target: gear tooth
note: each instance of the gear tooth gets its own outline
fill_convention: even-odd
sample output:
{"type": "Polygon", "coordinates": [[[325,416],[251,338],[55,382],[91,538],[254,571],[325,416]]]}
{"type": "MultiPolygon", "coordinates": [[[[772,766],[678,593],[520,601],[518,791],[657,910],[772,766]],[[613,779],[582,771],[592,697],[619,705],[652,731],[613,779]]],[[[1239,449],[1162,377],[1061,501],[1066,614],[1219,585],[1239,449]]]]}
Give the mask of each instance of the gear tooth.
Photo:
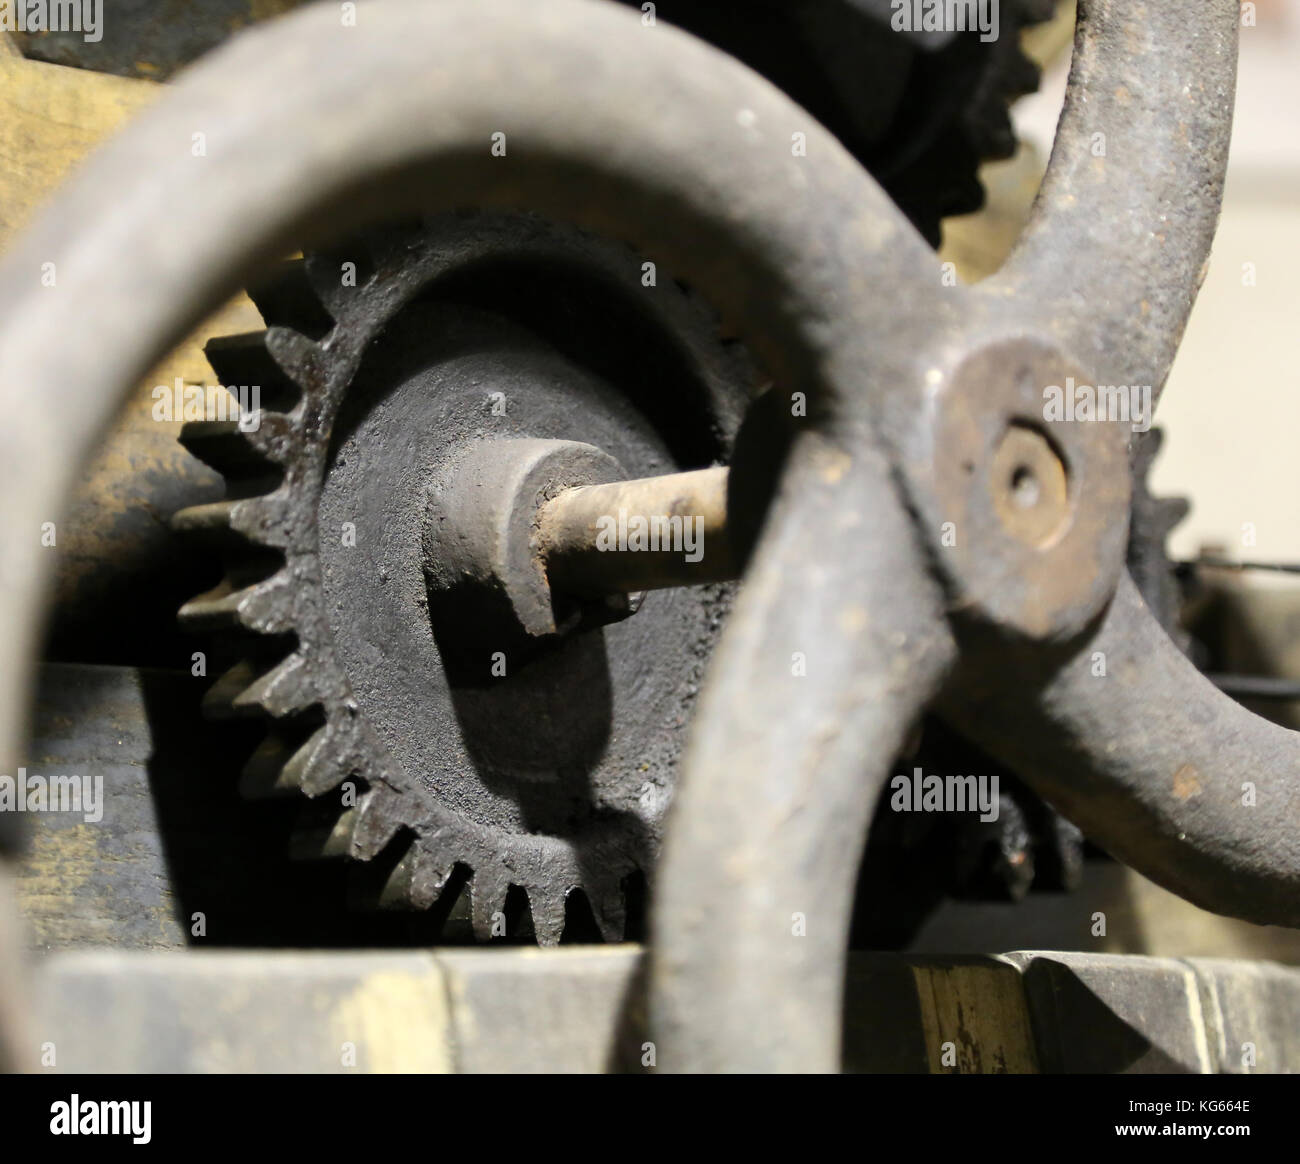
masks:
{"type": "Polygon", "coordinates": [[[1017,149],[1017,142],[1011,118],[1006,107],[1000,104],[987,112],[984,119],[971,127],[971,138],[982,160],[1004,160],[1014,156],[1017,149]]]}
{"type": "Polygon", "coordinates": [[[984,187],[976,175],[972,173],[964,178],[955,180],[945,194],[943,216],[959,216],[977,212],[984,206],[985,200],[984,187]]]}
{"type": "Polygon", "coordinates": [[[237,552],[247,549],[257,544],[248,536],[249,518],[258,516],[242,508],[247,503],[241,499],[227,499],[184,508],[173,514],[170,524],[174,531],[190,539],[197,545],[204,545],[212,549],[237,552]]]}
{"type": "Polygon", "coordinates": [[[312,382],[319,373],[321,364],[321,348],[303,333],[287,327],[273,326],[265,332],[265,348],[279,369],[292,380],[296,390],[298,385],[312,382]]]}
{"type": "Polygon", "coordinates": [[[350,854],[353,832],[359,819],[360,807],[350,807],[335,815],[331,806],[314,806],[303,813],[291,836],[290,847],[290,858],[306,860],[344,857],[350,854]]]}
{"type": "Polygon", "coordinates": [[[310,796],[322,795],[341,784],[348,774],[346,765],[339,763],[331,745],[333,741],[328,727],[322,727],[316,731],[292,753],[284,765],[282,780],[305,792],[310,796]]]}
{"type": "Polygon", "coordinates": [[[565,907],[566,891],[548,886],[530,886],[526,889],[536,942],[543,947],[555,946],[559,943],[565,927],[565,907]]]}
{"type": "Polygon", "coordinates": [[[253,753],[241,773],[239,789],[241,794],[249,799],[259,800],[301,795],[301,790],[295,778],[291,765],[292,759],[296,754],[293,743],[278,734],[273,733],[265,738],[253,753]]]}
{"type": "Polygon", "coordinates": [[[1023,52],[1017,51],[1008,55],[1001,87],[1005,99],[1013,99],[1033,93],[1038,90],[1041,80],[1041,72],[1038,65],[1023,52]]]}
{"type": "Polygon", "coordinates": [[[352,838],[350,854],[360,860],[371,860],[390,843],[402,826],[397,799],[386,786],[380,785],[368,791],[359,805],[359,814],[352,838]]]}
{"type": "Polygon", "coordinates": [[[318,350],[308,337],[284,327],[274,326],[265,331],[212,338],[204,347],[205,356],[224,385],[258,387],[262,404],[275,411],[288,411],[298,403],[302,393],[301,385],[309,382],[318,364],[318,350]]]}
{"type": "MultiPolygon", "coordinates": [[[[291,842],[291,855],[297,859],[347,857],[363,861],[372,860],[402,828],[400,820],[391,810],[392,802],[382,789],[372,789],[355,805],[346,808],[336,815],[334,805],[328,801],[304,812],[291,842]]],[[[291,779],[306,790],[303,778],[290,771],[298,757],[305,752],[309,753],[308,766],[315,765],[315,757],[323,757],[331,765],[336,754],[330,746],[328,730],[322,730],[312,737],[286,765],[284,779],[291,779]]]]}
{"type": "Polygon", "coordinates": [[[233,718],[239,714],[234,701],[257,677],[257,669],[250,660],[244,659],[237,663],[217,678],[203,695],[200,709],[207,718],[220,720],[233,718]]]}
{"type": "Polygon", "coordinates": [[[278,489],[272,492],[237,499],[230,512],[231,530],[241,545],[254,545],[259,551],[276,550],[282,555],[292,549],[294,523],[289,518],[286,494],[278,489]]]}
{"type": "Polygon", "coordinates": [[[1185,497],[1175,496],[1158,500],[1153,507],[1152,521],[1154,532],[1163,542],[1169,535],[1190,513],[1192,503],[1185,497]]]}
{"type": "Polygon", "coordinates": [[[313,339],[321,339],[333,329],[336,320],[321,299],[308,275],[306,262],[301,258],[282,262],[265,278],[248,289],[248,293],[268,325],[289,327],[313,339]]]}
{"type": "Polygon", "coordinates": [[[1164,443],[1165,434],[1161,427],[1152,427],[1140,436],[1135,438],[1132,447],[1132,470],[1135,477],[1145,481],[1151,471],[1164,443]]]}
{"type": "Polygon", "coordinates": [[[627,917],[625,901],[620,882],[616,880],[612,886],[602,889],[588,885],[587,890],[594,918],[603,939],[607,942],[620,942],[625,938],[627,917]]]}
{"type": "Polygon", "coordinates": [[[183,425],[179,439],[190,454],[222,474],[228,485],[241,496],[249,496],[256,492],[270,492],[284,476],[279,464],[285,453],[288,427],[284,415],[259,408],[249,412],[245,428],[237,421],[191,421],[183,425]]]}
{"type": "Polygon", "coordinates": [[[503,915],[510,884],[502,871],[493,868],[476,870],[470,884],[471,920],[475,937],[481,941],[491,940],[497,915],[503,915]]]}
{"type": "Polygon", "coordinates": [[[276,365],[266,348],[267,330],[211,337],[204,346],[205,358],[223,382],[237,383],[251,383],[283,376],[283,370],[276,365]]]}
{"type": "Polygon", "coordinates": [[[351,856],[353,837],[361,815],[359,807],[345,809],[324,840],[320,853],[323,858],[351,856]]]}
{"type": "Polygon", "coordinates": [[[179,616],[183,624],[195,631],[242,628],[264,634],[280,634],[290,630],[288,617],[283,608],[290,589],[290,581],[284,571],[267,579],[239,589],[228,577],[211,590],[192,599],[181,608],[179,616]]]}
{"type": "Polygon", "coordinates": [[[269,635],[289,633],[294,629],[290,615],[293,603],[294,582],[288,571],[282,570],[268,578],[245,587],[240,593],[245,596],[238,606],[239,617],[243,626],[258,633],[269,635]]]}
{"type": "Polygon", "coordinates": [[[216,587],[189,600],[179,611],[179,618],[188,628],[199,631],[240,626],[236,604],[241,593],[226,577],[216,587]]]}
{"type": "Polygon", "coordinates": [[[417,903],[417,892],[416,887],[422,862],[422,858],[417,844],[413,842],[385,881],[379,893],[377,904],[380,909],[417,909],[428,908],[417,903]]]}
{"type": "Polygon", "coordinates": [[[454,862],[437,862],[415,839],[383,886],[378,903],[381,909],[398,909],[429,910],[438,900],[451,879],[454,869],[454,862]]]}
{"type": "Polygon", "coordinates": [[[293,653],[263,675],[254,678],[232,700],[232,709],[237,712],[259,709],[275,719],[281,719],[289,715],[305,711],[315,701],[315,693],[305,659],[301,654],[293,653]]]}
{"type": "Polygon", "coordinates": [[[282,531],[283,499],[276,492],[243,497],[234,497],[181,509],[172,516],[171,525],[176,532],[217,549],[240,551],[250,549],[285,549],[288,538],[282,531]]]}
{"type": "Polygon", "coordinates": [[[238,502],[231,500],[223,500],[179,509],[172,517],[171,524],[173,530],[185,534],[198,534],[209,536],[221,532],[230,532],[233,522],[233,511],[238,502]]]}
{"type": "Polygon", "coordinates": [[[308,796],[314,798],[322,796],[340,786],[352,772],[352,767],[339,743],[337,731],[327,724],[320,729],[296,752],[286,766],[286,775],[308,796]]]}

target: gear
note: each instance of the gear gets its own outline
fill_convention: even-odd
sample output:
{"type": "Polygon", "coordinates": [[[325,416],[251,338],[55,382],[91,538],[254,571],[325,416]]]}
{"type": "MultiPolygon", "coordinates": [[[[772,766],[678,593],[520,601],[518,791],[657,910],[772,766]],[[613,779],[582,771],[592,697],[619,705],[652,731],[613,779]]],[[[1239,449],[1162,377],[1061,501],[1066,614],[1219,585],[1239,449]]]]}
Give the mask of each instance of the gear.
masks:
{"type": "Polygon", "coordinates": [[[984,206],[984,191],[977,174],[981,163],[1008,159],[1015,154],[1017,144],[1009,110],[1013,101],[1039,89],[1039,68],[1021,49],[1021,31],[1052,18],[1056,0],[1014,0],[1001,6],[1001,27],[997,39],[985,43],[973,32],[956,37],[937,52],[918,53],[887,135],[860,158],[930,242],[939,245],[941,218],[974,213],[984,206]]]}
{"type": "MultiPolygon", "coordinates": [[[[737,57],[776,84],[838,137],[879,182],[932,245],[939,245],[942,217],[976,212],[985,201],[977,170],[982,162],[1010,158],[1017,148],[1008,108],[1014,99],[1037,90],[1040,70],[1021,48],[1021,31],[1052,18],[1056,0],[1012,0],[1001,5],[997,39],[984,41],[977,32],[911,36],[892,29],[893,6],[883,0],[692,0],[687,4],[658,4],[658,15],[737,57]]],[[[618,0],[639,8],[641,0],[618,0]]]]}
{"type": "Polygon", "coordinates": [[[270,326],[264,333],[211,341],[208,356],[223,385],[260,385],[267,405],[254,432],[232,424],[187,424],[182,441],[228,479],[228,500],[179,512],[177,528],[216,537],[225,549],[227,578],[181,610],[190,627],[234,632],[242,657],[211,690],[206,705],[213,715],[258,715],[269,731],[244,772],[243,791],[254,796],[307,793],[318,810],[298,836],[298,854],[376,859],[380,905],[427,909],[468,883],[473,930],[482,939],[500,934],[512,886],[526,893],[533,934],[543,945],[558,941],[579,890],[606,940],[623,937],[629,880],[652,866],[688,713],[732,590],[723,585],[654,592],[627,621],[536,641],[527,650],[469,609],[432,601],[422,557],[429,497],[465,452],[498,439],[562,439],[596,445],[637,477],[725,461],[753,386],[745,350],[718,338],[716,323],[669,279],[647,288],[641,259],[629,250],[525,216],[463,214],[368,240],[368,262],[348,248],[299,260],[253,295],[270,326]]]}

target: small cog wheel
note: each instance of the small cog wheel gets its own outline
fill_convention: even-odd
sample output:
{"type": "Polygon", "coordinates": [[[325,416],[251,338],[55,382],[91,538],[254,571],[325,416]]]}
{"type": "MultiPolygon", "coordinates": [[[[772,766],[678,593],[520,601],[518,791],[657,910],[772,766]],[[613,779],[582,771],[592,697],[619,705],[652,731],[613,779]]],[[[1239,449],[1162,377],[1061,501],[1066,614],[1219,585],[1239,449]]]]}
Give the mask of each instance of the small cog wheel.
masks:
{"type": "Polygon", "coordinates": [[[184,623],[214,633],[236,661],[210,691],[205,706],[214,716],[255,716],[267,731],[241,777],[248,796],[307,796],[315,803],[294,843],[298,856],[346,856],[381,870],[373,895],[380,907],[429,909],[467,884],[473,931],[481,940],[497,935],[512,892],[525,894],[533,936],[543,945],[559,941],[576,894],[584,897],[602,937],[623,938],[630,890],[653,866],[691,706],[733,591],[727,583],[651,592],[629,618],[630,607],[578,611],[551,634],[526,640],[460,593],[440,551],[469,535],[439,500],[448,489],[468,489],[464,460],[541,444],[590,446],[634,477],[724,463],[754,387],[749,359],[686,289],[663,277],[648,281],[640,257],[623,247],[528,216],[465,213],[368,236],[364,243],[295,261],[253,295],[270,327],[262,333],[212,340],[206,352],[223,385],[260,385],[263,410],[240,422],[187,424],[181,440],[228,480],[227,500],[179,512],[176,527],[220,545],[227,571],[220,585],[184,605],[184,623]]]}

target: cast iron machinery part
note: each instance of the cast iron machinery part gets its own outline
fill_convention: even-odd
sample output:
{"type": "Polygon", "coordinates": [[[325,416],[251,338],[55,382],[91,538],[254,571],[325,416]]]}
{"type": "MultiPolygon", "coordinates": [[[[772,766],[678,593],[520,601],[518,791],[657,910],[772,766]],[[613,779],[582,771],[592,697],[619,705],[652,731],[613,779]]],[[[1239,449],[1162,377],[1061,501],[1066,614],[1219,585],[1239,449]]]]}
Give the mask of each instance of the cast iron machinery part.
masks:
{"type": "MultiPolygon", "coordinates": [[[[312,9],[245,36],[200,65],[86,168],[0,265],[0,399],[11,422],[0,436],[0,530],[7,544],[0,611],[15,663],[0,675],[0,753],[18,760],[48,563],[32,531],[58,513],[78,463],[128,389],[173,342],[274,256],[390,215],[474,205],[523,207],[617,236],[692,282],[736,327],[783,391],[805,393],[809,405],[703,690],[657,873],[650,993],[659,1062],[663,1067],[835,1070],[849,901],[866,820],[913,720],[934,697],[988,751],[1026,751],[1025,772],[1092,837],[1148,875],[1211,908],[1263,921],[1300,922],[1297,736],[1254,718],[1206,682],[1161,631],[1122,573],[1124,510],[1086,515],[1098,538],[1091,578],[1023,606],[989,604],[978,565],[945,561],[933,517],[944,508],[933,478],[936,411],[967,415],[950,391],[991,346],[1011,344],[1107,383],[1162,384],[1199,280],[1217,216],[1229,132],[1238,11],[1235,3],[1083,3],[1068,103],[1033,222],[1008,266],[980,288],[943,288],[932,252],[836,140],[758,76],[688,36],[600,3],[361,4],[357,28],[340,38],[335,13],[312,9]],[[196,123],[211,127],[201,173],[183,148],[196,123]],[[1115,683],[1096,683],[1086,663],[1092,648],[1107,650],[1115,683]],[[58,262],[59,295],[42,293],[32,272],[58,262]],[[1243,813],[1239,785],[1248,772],[1264,810],[1243,813]],[[510,132],[510,160],[490,155],[492,133],[510,132]],[[791,133],[807,133],[807,157],[790,156],[791,133]],[[1108,158],[1091,155],[1093,132],[1108,133],[1108,158]],[[791,912],[806,913],[805,937],[791,937],[791,912]],[[158,190],[172,192],[171,213],[156,214],[158,190]],[[904,313],[881,311],[881,289],[904,313]]],[[[1028,426],[1065,465],[1067,505],[1088,505],[1069,483],[1111,462],[1122,432],[1073,437],[1018,410],[1012,390],[997,398],[1002,424],[975,423],[976,447],[948,450],[988,483],[1000,432],[1028,426]]],[[[1056,552],[1009,536],[998,545],[1011,555],[1056,552]]]]}
{"type": "Polygon", "coordinates": [[[539,499],[565,488],[691,468],[726,454],[753,382],[742,351],[717,339],[714,321],[672,283],[645,288],[642,259],[629,249],[525,216],[456,214],[288,263],[252,294],[272,327],[267,332],[210,341],[206,352],[222,384],[260,384],[270,403],[250,432],[236,422],[187,424],[181,440],[228,479],[228,500],[177,512],[175,527],[214,540],[226,550],[227,578],[183,607],[182,621],[243,646],[243,655],[209,690],[204,709],[215,717],[257,715],[269,729],[244,771],[241,788],[250,797],[306,795],[315,799],[294,840],[295,855],[377,860],[354,894],[386,907],[450,909],[467,875],[472,924],[479,939],[497,936],[513,888],[527,896],[532,932],[543,945],[560,940],[570,894],[581,890],[605,939],[624,937],[624,882],[651,869],[687,715],[729,598],[729,588],[679,589],[655,595],[626,623],[626,600],[557,603],[529,546],[539,499]],[[599,341],[637,367],[619,386],[574,359],[599,341]],[[516,320],[464,304],[492,301],[494,290],[536,328],[562,328],[567,355],[516,320]],[[644,349],[655,338],[675,353],[654,365],[644,349]],[[342,280],[348,254],[361,273],[354,288],[342,280]],[[618,325],[636,312],[641,335],[618,325]]]}

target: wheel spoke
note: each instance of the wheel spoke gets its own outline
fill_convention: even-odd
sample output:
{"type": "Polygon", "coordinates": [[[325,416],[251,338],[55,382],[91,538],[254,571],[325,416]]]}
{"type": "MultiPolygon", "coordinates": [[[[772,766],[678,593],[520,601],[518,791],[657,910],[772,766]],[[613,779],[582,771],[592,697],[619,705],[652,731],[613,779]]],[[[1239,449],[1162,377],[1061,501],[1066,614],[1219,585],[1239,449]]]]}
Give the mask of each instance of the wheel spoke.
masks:
{"type": "Polygon", "coordinates": [[[1300,925],[1300,734],[1274,725],[1236,703],[1201,675],[1164,632],[1126,576],[1093,637],[1062,655],[1039,655],[1014,668],[1002,653],[998,667],[988,667],[989,656],[973,653],[963,659],[962,676],[943,705],[944,713],[988,751],[1008,763],[1095,841],[1145,875],[1206,909],[1263,923],[1300,925]]]}
{"type": "Polygon", "coordinates": [[[1165,0],[1153,5],[1124,0],[1081,0],[1069,87],[1050,164],[1029,223],[1008,263],[979,288],[996,316],[1050,334],[1104,385],[1149,385],[1158,399],[1204,273],[1218,218],[1231,129],[1236,66],[1237,0],[1165,0]]]}
{"type": "Polygon", "coordinates": [[[769,524],[713,663],[674,801],[654,895],[652,1010],[661,1070],[838,1071],[840,1012],[849,917],[858,863],[877,795],[904,738],[954,655],[940,597],[883,460],[869,448],[848,454],[811,433],[797,445],[769,524]]]}

